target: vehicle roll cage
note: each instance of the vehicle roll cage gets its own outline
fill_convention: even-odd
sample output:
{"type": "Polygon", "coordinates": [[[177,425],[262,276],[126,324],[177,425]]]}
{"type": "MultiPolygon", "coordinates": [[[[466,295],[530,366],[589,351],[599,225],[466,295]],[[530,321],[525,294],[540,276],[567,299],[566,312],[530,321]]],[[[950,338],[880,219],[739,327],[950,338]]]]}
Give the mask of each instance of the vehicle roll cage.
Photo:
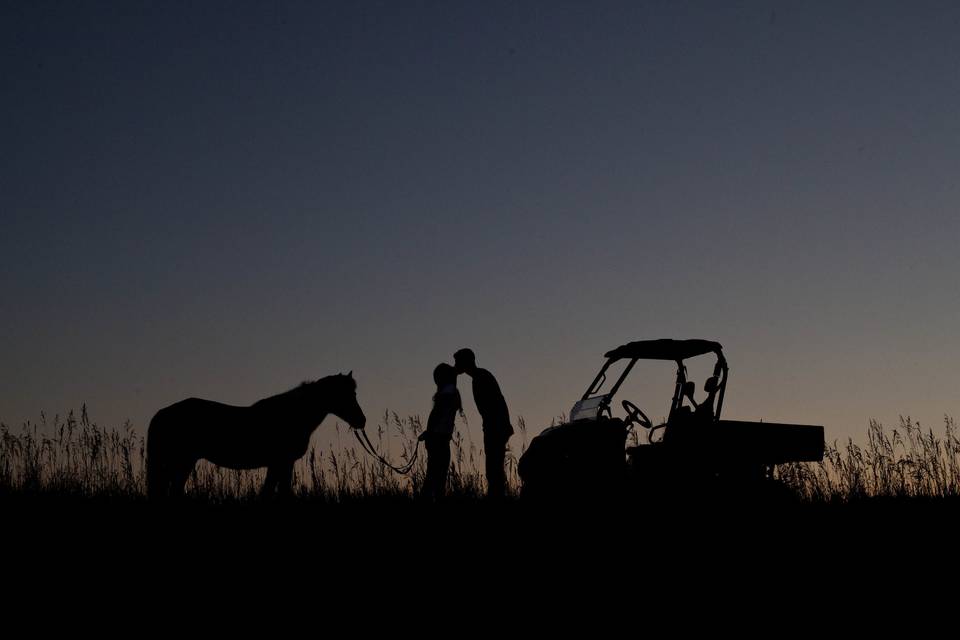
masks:
{"type": "Polygon", "coordinates": [[[639,360],[669,360],[677,363],[676,383],[670,409],[670,417],[683,405],[683,388],[687,380],[684,360],[708,353],[715,353],[717,359],[712,376],[717,377],[716,406],[713,417],[714,423],[720,419],[729,369],[722,352],[722,347],[719,343],[703,340],[653,340],[629,343],[606,353],[607,360],[581,399],[582,402],[596,394],[606,381],[606,373],[610,366],[621,360],[630,359],[628,363],[610,390],[603,397],[598,413],[606,412],[610,416],[610,403],[624,381],[639,360]]]}

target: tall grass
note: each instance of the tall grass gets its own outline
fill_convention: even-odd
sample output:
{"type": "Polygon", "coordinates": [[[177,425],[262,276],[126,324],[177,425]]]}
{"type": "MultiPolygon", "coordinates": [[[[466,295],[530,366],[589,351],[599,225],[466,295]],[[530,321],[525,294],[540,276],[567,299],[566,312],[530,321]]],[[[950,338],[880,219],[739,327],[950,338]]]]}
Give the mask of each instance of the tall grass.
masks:
{"type": "MultiPolygon", "coordinates": [[[[17,431],[0,422],[0,494],[46,493],[67,496],[142,499],[146,496],[146,438],[128,423],[117,429],[103,428],[91,420],[85,406],[79,412],[49,419],[42,413],[39,422],[28,422],[17,431]]],[[[409,474],[398,474],[376,461],[359,447],[348,427],[335,423],[332,443],[325,447],[313,444],[294,469],[294,493],[299,497],[335,502],[369,498],[412,498],[418,494],[426,473],[426,455],[421,445],[417,454],[417,440],[424,428],[420,416],[403,417],[387,412],[370,435],[378,451],[400,465],[418,455],[409,474]]],[[[265,470],[237,471],[200,461],[186,486],[187,494],[213,502],[228,502],[255,498],[263,481],[265,470]]],[[[454,499],[478,498],[485,492],[482,451],[463,428],[457,430],[452,441],[451,469],[448,478],[448,494],[454,499]]],[[[518,491],[517,454],[507,451],[508,492],[515,495],[518,491]]],[[[521,453],[526,443],[526,429],[522,418],[518,419],[521,453]]]]}
{"type": "MultiPolygon", "coordinates": [[[[873,497],[912,498],[960,497],[960,441],[953,419],[945,416],[943,431],[926,430],[907,416],[892,430],[871,419],[863,442],[850,439],[828,443],[823,462],[779,465],[776,476],[805,500],[813,502],[844,502],[873,497]]],[[[91,420],[85,407],[75,414],[27,423],[17,430],[0,423],[0,495],[42,493],[62,496],[143,499],[146,493],[144,436],[128,423],[119,428],[103,428],[91,420]]],[[[400,476],[373,459],[355,443],[349,428],[336,423],[332,442],[324,447],[313,445],[295,467],[294,492],[298,497],[340,503],[361,499],[409,499],[417,495],[425,477],[426,457],[422,447],[410,474],[400,476]]],[[[236,471],[201,462],[187,484],[187,494],[213,503],[254,499],[264,478],[264,470],[236,471]]],[[[484,494],[483,452],[462,427],[454,434],[448,490],[451,499],[474,499],[484,494]]],[[[398,464],[410,460],[417,448],[417,439],[424,429],[420,416],[403,417],[386,412],[370,433],[378,450],[398,464]]],[[[517,460],[527,446],[527,428],[521,418],[507,458],[508,491],[515,496],[519,491],[517,460]]]]}
{"type": "Polygon", "coordinates": [[[923,428],[909,417],[900,417],[899,426],[888,430],[877,420],[869,421],[866,443],[859,443],[850,438],[843,442],[835,441],[827,445],[823,462],[781,465],[777,470],[778,477],[809,501],[846,502],[863,498],[929,498],[960,497],[960,443],[953,418],[945,415],[943,432],[923,428]]]}

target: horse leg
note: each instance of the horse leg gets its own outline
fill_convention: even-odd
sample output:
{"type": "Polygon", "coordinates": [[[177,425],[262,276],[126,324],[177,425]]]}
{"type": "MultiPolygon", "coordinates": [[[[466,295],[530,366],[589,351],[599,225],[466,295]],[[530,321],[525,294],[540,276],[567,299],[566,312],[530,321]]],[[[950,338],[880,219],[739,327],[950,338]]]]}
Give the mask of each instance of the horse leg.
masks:
{"type": "Polygon", "coordinates": [[[276,493],[287,498],[292,492],[292,488],[293,462],[284,462],[282,463],[276,463],[269,466],[264,484],[261,490],[261,497],[265,498],[276,493]]]}
{"type": "Polygon", "coordinates": [[[156,461],[148,459],[147,466],[147,494],[149,500],[154,501],[168,497],[169,493],[169,480],[167,470],[160,463],[158,459],[156,461]]]}
{"type": "Polygon", "coordinates": [[[260,492],[260,498],[266,498],[276,491],[278,467],[274,465],[270,465],[268,468],[265,480],[260,492]]]}
{"type": "Polygon", "coordinates": [[[185,486],[194,468],[197,461],[182,461],[174,465],[171,465],[172,468],[169,474],[170,492],[171,497],[176,498],[183,498],[185,486]]]}
{"type": "Polygon", "coordinates": [[[293,462],[289,462],[278,465],[278,469],[276,474],[277,490],[281,497],[290,497],[292,493],[293,462]]]}

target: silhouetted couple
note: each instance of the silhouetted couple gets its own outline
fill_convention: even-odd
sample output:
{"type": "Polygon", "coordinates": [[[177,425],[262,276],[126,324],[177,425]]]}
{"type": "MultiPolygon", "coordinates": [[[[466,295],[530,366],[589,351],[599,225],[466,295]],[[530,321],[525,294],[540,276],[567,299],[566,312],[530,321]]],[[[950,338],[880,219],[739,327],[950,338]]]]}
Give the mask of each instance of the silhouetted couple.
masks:
{"type": "Polygon", "coordinates": [[[427,427],[421,438],[425,443],[428,456],[424,492],[426,496],[436,499],[444,495],[450,462],[450,442],[453,433],[456,414],[462,411],[461,398],[456,386],[457,376],[463,372],[471,377],[474,399],[483,422],[484,448],[488,498],[499,499],[505,496],[506,480],[504,467],[506,447],[513,430],[507,406],[496,379],[488,370],[476,367],[475,355],[471,349],[460,349],[454,355],[455,366],[442,363],[435,368],[433,377],[438,390],[433,397],[434,405],[428,418],[427,427]]]}

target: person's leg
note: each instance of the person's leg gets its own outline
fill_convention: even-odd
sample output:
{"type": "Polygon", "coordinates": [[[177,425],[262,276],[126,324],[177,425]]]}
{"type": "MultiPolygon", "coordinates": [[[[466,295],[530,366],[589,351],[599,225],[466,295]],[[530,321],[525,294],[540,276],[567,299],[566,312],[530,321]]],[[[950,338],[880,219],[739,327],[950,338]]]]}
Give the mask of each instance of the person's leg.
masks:
{"type": "Polygon", "coordinates": [[[438,442],[438,447],[436,452],[437,462],[437,497],[443,497],[446,492],[447,477],[449,470],[451,458],[451,447],[449,439],[444,439],[441,446],[438,442]]]}
{"type": "Polygon", "coordinates": [[[504,497],[506,480],[504,467],[507,438],[500,435],[489,436],[485,434],[484,439],[485,461],[487,484],[487,497],[493,499],[498,499],[504,497]]]}
{"type": "Polygon", "coordinates": [[[425,448],[427,455],[427,467],[424,481],[423,494],[429,498],[437,498],[437,493],[438,475],[440,460],[440,456],[434,443],[429,436],[425,441],[425,448]]]}
{"type": "Polygon", "coordinates": [[[444,497],[446,486],[446,481],[451,459],[450,442],[448,438],[431,436],[426,439],[425,446],[428,455],[426,475],[424,485],[424,494],[431,499],[438,499],[444,497]]]}

